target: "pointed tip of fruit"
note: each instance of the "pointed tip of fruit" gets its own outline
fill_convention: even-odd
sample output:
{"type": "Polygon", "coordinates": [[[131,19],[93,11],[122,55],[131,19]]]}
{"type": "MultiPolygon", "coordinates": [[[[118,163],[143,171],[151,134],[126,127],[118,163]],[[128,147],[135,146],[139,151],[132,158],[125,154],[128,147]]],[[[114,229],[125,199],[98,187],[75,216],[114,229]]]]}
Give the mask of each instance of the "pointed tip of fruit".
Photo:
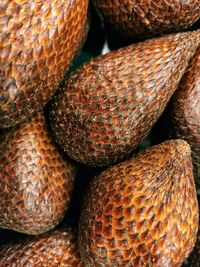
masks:
{"type": "Polygon", "coordinates": [[[189,155],[191,155],[191,150],[190,146],[187,142],[182,139],[178,139],[173,141],[176,143],[177,149],[180,154],[184,156],[189,155]]]}

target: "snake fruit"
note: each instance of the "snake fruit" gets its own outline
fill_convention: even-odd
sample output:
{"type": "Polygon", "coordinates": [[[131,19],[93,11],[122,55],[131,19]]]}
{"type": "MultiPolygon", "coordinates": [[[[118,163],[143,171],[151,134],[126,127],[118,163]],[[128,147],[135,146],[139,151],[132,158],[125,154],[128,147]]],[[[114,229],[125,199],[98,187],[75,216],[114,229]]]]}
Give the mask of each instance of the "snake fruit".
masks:
{"type": "Polygon", "coordinates": [[[199,213],[194,181],[192,170],[192,163],[189,144],[182,140],[170,140],[156,146],[149,148],[130,160],[119,164],[109,168],[103,172],[91,182],[85,199],[80,220],[79,233],[79,248],[82,259],[87,266],[110,267],[130,267],[134,266],[169,267],[178,267],[190,253],[195,244],[198,227],[198,221],[199,213]]]}
{"type": "Polygon", "coordinates": [[[62,220],[69,203],[76,169],[72,164],[63,158],[54,144],[47,130],[43,113],[39,113],[30,120],[13,129],[5,136],[5,140],[0,143],[0,224],[0,228],[5,228],[10,229],[28,234],[38,234],[50,230],[62,220]]]}
{"type": "Polygon", "coordinates": [[[4,128],[16,125],[31,116],[43,107],[55,92],[82,41],[82,37],[85,34],[84,29],[86,23],[88,0],[48,0],[44,1],[30,0],[11,0],[1,0],[0,11],[0,25],[1,29],[0,34],[0,128],[4,128]]]}
{"type": "Polygon", "coordinates": [[[33,237],[29,237],[24,240],[20,242],[7,245],[0,249],[0,266],[3,267],[9,266],[10,267],[46,267],[57,267],[55,266],[64,267],[81,267],[85,266],[81,262],[80,255],[78,251],[77,238],[76,233],[69,228],[65,229],[67,230],[61,229],[52,231],[39,236],[33,237]]]}
{"type": "Polygon", "coordinates": [[[52,129],[56,140],[69,156],[79,162],[92,166],[102,166],[109,165],[122,160],[135,149],[137,145],[149,131],[162,113],[171,96],[177,88],[181,78],[185,71],[191,58],[194,54],[200,42],[200,30],[198,31],[176,34],[149,40],[120,49],[109,53],[92,60],[76,71],[66,83],[64,90],[57,97],[52,106],[50,117],[52,129]]]}
{"type": "Polygon", "coordinates": [[[191,145],[195,178],[197,187],[200,188],[200,50],[199,48],[194,57],[190,62],[189,67],[182,80],[178,89],[173,97],[171,102],[169,106],[169,114],[170,112],[169,120],[170,128],[169,133],[170,137],[177,138],[181,138],[187,141],[191,145]]]}
{"type": "Polygon", "coordinates": [[[171,32],[183,30],[189,27],[194,23],[200,18],[200,7],[199,0],[189,0],[185,1],[181,0],[146,0],[142,1],[130,0],[120,0],[116,1],[104,0],[93,0],[96,7],[107,23],[108,22],[111,26],[113,28],[124,36],[131,37],[138,37],[142,38],[153,35],[158,35],[167,32],[171,32]]]}

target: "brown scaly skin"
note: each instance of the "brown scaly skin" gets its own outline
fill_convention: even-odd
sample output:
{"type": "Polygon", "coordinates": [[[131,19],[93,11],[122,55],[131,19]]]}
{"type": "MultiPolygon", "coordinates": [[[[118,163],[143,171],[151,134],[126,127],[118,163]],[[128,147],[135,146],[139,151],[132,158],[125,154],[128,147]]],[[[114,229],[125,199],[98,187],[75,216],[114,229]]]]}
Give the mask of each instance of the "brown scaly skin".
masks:
{"type": "Polygon", "coordinates": [[[199,49],[190,63],[189,67],[182,80],[180,84],[179,88],[173,97],[169,107],[170,115],[170,131],[169,135],[174,138],[181,138],[187,141],[191,145],[194,169],[195,178],[197,187],[200,189],[200,49],[199,49]]]}
{"type": "Polygon", "coordinates": [[[192,171],[192,164],[189,145],[184,140],[171,140],[150,148],[142,152],[137,156],[129,161],[121,163],[108,169],[102,173],[91,182],[83,207],[79,229],[79,249],[82,259],[87,267],[134,267],[150,267],[178,267],[190,253],[195,244],[198,227],[198,219],[199,215],[197,199],[192,171]]]}
{"type": "Polygon", "coordinates": [[[150,130],[163,111],[170,98],[178,86],[179,82],[185,71],[191,58],[194,54],[200,42],[200,31],[196,31],[166,36],[162,38],[153,39],[118,50],[92,60],[76,71],[66,83],[65,90],[62,91],[53,104],[51,112],[51,124],[56,140],[70,157],[82,163],[92,166],[97,166],[110,165],[123,159],[134,150],[137,145],[150,130]]]}
{"type": "Polygon", "coordinates": [[[84,30],[87,17],[88,0],[48,0],[44,1],[28,0],[1,0],[0,15],[1,24],[0,43],[0,128],[13,126],[21,122],[43,107],[55,92],[64,75],[76,53],[85,32],[84,30]]]}
{"type": "Polygon", "coordinates": [[[9,132],[6,136],[4,141],[0,143],[0,228],[6,228],[29,234],[38,234],[50,230],[62,220],[69,203],[76,169],[71,163],[63,159],[48,133],[43,113],[39,113],[29,121],[22,124],[9,132]]]}
{"type": "Polygon", "coordinates": [[[69,227],[66,230],[62,229],[52,231],[39,236],[33,237],[29,237],[22,241],[14,244],[10,244],[5,246],[0,249],[0,266],[3,267],[41,267],[81,267],[85,266],[81,262],[80,255],[78,251],[77,240],[76,232],[72,231],[69,227]]]}
{"type": "MultiPolygon", "coordinates": [[[[188,259],[187,258],[188,265],[185,266],[192,267],[200,267],[200,225],[199,227],[196,243],[194,248],[188,259]]],[[[200,206],[200,197],[198,198],[199,202],[199,208],[200,206]]]]}
{"type": "Polygon", "coordinates": [[[107,0],[93,0],[95,5],[101,14],[104,18],[112,27],[123,35],[129,37],[140,37],[142,38],[153,35],[157,35],[168,32],[173,32],[183,30],[191,26],[196,21],[200,18],[200,9],[199,0],[189,0],[185,1],[181,0],[138,0],[119,0],[115,1],[107,0]]]}

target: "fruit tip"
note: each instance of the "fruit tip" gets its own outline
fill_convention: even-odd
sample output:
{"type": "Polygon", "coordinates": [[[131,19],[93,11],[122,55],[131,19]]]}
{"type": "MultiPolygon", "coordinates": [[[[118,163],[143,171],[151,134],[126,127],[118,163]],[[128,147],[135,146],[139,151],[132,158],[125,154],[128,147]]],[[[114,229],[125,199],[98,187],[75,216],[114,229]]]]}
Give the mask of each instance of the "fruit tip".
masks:
{"type": "Polygon", "coordinates": [[[188,155],[191,155],[191,150],[190,146],[185,140],[181,139],[179,139],[175,140],[175,141],[178,151],[181,155],[186,155],[184,156],[188,155]]]}

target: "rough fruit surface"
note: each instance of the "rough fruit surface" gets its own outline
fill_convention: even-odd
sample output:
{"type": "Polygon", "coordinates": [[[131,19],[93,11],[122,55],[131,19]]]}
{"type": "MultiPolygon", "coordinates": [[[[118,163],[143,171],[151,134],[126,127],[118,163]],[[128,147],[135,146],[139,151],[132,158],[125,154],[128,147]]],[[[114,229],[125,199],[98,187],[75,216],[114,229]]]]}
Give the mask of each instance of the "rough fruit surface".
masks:
{"type": "Polygon", "coordinates": [[[110,267],[131,267],[135,266],[140,267],[148,266],[155,267],[171,267],[180,266],[192,250],[194,246],[198,229],[198,220],[199,214],[198,205],[192,169],[192,163],[189,144],[182,140],[171,140],[145,150],[135,157],[128,161],[119,164],[110,168],[103,172],[91,182],[83,207],[79,229],[79,248],[82,259],[87,266],[110,267]]]}
{"type": "Polygon", "coordinates": [[[44,1],[30,0],[1,0],[0,13],[1,28],[0,35],[0,128],[10,127],[17,124],[31,116],[35,112],[43,107],[55,92],[74,56],[80,44],[84,30],[87,14],[88,0],[48,0],[44,1]]]}
{"type": "Polygon", "coordinates": [[[70,200],[76,168],[67,160],[63,158],[54,144],[47,130],[43,113],[39,113],[29,121],[24,123],[10,131],[5,137],[4,141],[0,143],[0,223],[0,228],[6,228],[29,234],[38,234],[50,230],[63,219],[70,200]]]}
{"type": "Polygon", "coordinates": [[[179,30],[183,30],[190,27],[200,16],[200,9],[199,0],[185,0],[187,1],[179,0],[128,0],[93,0],[94,3],[99,11],[107,22],[115,29],[123,35],[130,37],[141,37],[143,38],[150,35],[158,35],[164,32],[174,32],[179,30]]]}
{"type": "Polygon", "coordinates": [[[130,153],[134,150],[137,145],[146,135],[162,113],[172,95],[177,88],[181,78],[185,71],[191,58],[194,54],[200,42],[200,31],[193,31],[195,32],[182,33],[149,40],[115,51],[109,53],[92,60],[76,71],[66,83],[65,88],[56,99],[53,104],[51,112],[51,125],[56,140],[69,156],[82,163],[93,166],[98,166],[109,165],[124,159],[130,153]]]}
{"type": "Polygon", "coordinates": [[[194,57],[191,61],[188,69],[186,73],[185,73],[178,89],[173,97],[169,107],[170,117],[170,136],[173,138],[181,138],[187,141],[191,145],[192,151],[193,162],[195,178],[197,187],[200,188],[200,50],[199,48],[194,57]]]}
{"type": "Polygon", "coordinates": [[[1,248],[0,253],[0,266],[5,267],[9,266],[10,267],[52,267],[81,267],[85,266],[81,262],[80,255],[78,251],[77,239],[76,232],[67,227],[65,231],[63,227],[63,229],[52,231],[36,237],[29,237],[22,241],[15,244],[11,244],[1,248]]]}

